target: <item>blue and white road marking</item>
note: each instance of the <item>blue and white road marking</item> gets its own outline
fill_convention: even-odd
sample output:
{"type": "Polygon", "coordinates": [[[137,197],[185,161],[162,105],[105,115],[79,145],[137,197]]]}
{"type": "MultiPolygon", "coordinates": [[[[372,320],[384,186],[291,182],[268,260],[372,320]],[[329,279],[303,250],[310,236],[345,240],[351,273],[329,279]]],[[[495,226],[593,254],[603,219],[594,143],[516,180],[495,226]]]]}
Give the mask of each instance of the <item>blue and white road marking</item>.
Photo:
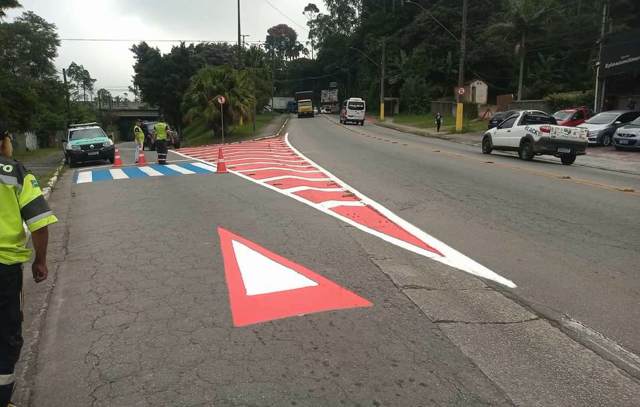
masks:
{"type": "Polygon", "coordinates": [[[184,163],[164,165],[152,164],[147,166],[135,167],[129,167],[106,169],[102,168],[82,171],[78,171],[76,175],[75,182],[77,184],[93,183],[103,181],[132,179],[152,177],[175,176],[216,173],[216,166],[210,165],[199,162],[192,162],[188,163],[184,163]]]}

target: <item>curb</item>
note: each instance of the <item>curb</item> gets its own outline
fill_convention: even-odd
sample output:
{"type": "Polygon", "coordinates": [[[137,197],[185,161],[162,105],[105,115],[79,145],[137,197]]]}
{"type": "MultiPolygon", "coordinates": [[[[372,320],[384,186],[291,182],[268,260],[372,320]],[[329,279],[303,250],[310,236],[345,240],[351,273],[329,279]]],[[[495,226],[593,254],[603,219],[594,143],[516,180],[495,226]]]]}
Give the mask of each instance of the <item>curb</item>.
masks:
{"type": "Polygon", "coordinates": [[[46,187],[42,190],[44,196],[46,200],[48,200],[59,179],[59,177],[63,169],[64,169],[65,163],[64,159],[63,159],[60,164],[57,168],[53,175],[49,180],[46,187]]]}

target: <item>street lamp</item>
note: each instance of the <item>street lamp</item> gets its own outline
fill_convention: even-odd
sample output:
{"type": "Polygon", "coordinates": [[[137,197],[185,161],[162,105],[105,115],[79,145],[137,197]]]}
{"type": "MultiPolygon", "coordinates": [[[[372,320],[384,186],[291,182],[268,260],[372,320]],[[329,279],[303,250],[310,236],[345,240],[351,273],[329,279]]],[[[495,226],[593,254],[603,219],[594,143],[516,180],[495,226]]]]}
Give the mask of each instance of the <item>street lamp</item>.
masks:
{"type": "Polygon", "coordinates": [[[356,51],[365,57],[373,64],[381,70],[380,79],[380,110],[379,117],[380,121],[385,121],[385,104],[384,99],[385,95],[384,91],[385,85],[385,70],[386,60],[385,56],[386,48],[386,42],[384,38],[382,40],[382,51],[381,64],[377,63],[365,53],[359,49],[352,47],[348,47],[351,49],[356,51]]]}

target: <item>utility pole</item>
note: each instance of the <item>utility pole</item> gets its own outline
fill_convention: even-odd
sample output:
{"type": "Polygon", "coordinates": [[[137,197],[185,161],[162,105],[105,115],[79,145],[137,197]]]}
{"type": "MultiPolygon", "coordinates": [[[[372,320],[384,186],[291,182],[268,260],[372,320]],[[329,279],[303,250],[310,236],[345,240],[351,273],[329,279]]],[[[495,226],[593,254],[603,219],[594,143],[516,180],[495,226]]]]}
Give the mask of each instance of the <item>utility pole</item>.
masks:
{"type": "Polygon", "coordinates": [[[597,68],[596,71],[595,87],[594,92],[594,112],[599,112],[602,108],[602,101],[604,98],[604,81],[600,85],[600,78],[602,54],[604,44],[604,40],[606,29],[608,13],[609,0],[603,0],[602,16],[600,37],[599,40],[599,45],[598,60],[596,63],[597,68]]]}
{"type": "Polygon", "coordinates": [[[380,112],[379,116],[381,122],[385,120],[385,100],[384,102],[385,94],[385,78],[386,56],[386,40],[383,36],[382,41],[382,47],[381,70],[380,94],[380,112]]]}
{"type": "Polygon", "coordinates": [[[238,47],[241,48],[242,46],[241,37],[242,39],[241,30],[241,7],[240,0],[237,0],[237,12],[238,12],[237,16],[238,36],[238,47]]]}
{"type": "Polygon", "coordinates": [[[244,49],[246,46],[246,37],[250,37],[250,35],[244,34],[241,35],[242,39],[242,48],[244,49]]]}
{"type": "Polygon", "coordinates": [[[65,87],[66,110],[66,127],[68,127],[70,123],[70,101],[69,90],[66,72],[66,69],[63,68],[63,79],[65,87]]]}
{"type": "MultiPolygon", "coordinates": [[[[465,72],[466,46],[467,22],[468,0],[463,0],[462,21],[462,27],[460,41],[460,53],[458,79],[458,89],[464,89],[465,72]]],[[[456,124],[456,131],[462,131],[463,123],[464,106],[463,101],[463,94],[458,90],[457,95],[456,124]]]]}

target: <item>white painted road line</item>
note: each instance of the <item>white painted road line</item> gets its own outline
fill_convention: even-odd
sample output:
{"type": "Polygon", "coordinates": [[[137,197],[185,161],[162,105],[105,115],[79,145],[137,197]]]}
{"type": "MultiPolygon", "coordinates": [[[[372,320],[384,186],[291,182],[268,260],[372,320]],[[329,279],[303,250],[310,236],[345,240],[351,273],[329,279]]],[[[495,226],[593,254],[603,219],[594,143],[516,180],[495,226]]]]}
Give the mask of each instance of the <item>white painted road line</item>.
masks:
{"type": "Polygon", "coordinates": [[[249,166],[254,165],[280,165],[285,166],[288,168],[294,168],[309,167],[309,164],[285,164],[281,162],[252,162],[248,163],[244,163],[232,164],[233,167],[249,166]]]}
{"type": "MultiPolygon", "coordinates": [[[[437,239],[395,214],[387,208],[364,195],[319,165],[295,148],[290,142],[288,132],[284,138],[289,147],[297,154],[322,171],[328,176],[330,180],[346,188],[367,204],[398,225],[430,246],[438,250],[444,256],[438,256],[433,253],[387,235],[375,231],[323,207],[319,205],[312,205],[319,209],[350,224],[363,231],[377,236],[382,239],[413,252],[428,257],[457,269],[479,277],[494,281],[511,288],[517,288],[515,283],[480,264],[437,239]]],[[[297,199],[297,195],[288,195],[297,199]]],[[[282,190],[275,190],[282,193],[282,190]]]]}
{"type": "Polygon", "coordinates": [[[343,188],[322,188],[306,186],[299,186],[297,187],[290,188],[288,189],[284,189],[283,192],[289,193],[291,194],[303,191],[308,191],[308,190],[312,191],[327,192],[343,192],[347,190],[343,188]]]}
{"type": "Polygon", "coordinates": [[[321,207],[326,209],[330,209],[338,207],[363,207],[367,205],[363,202],[359,201],[335,201],[331,200],[333,201],[327,201],[317,204],[321,207]]]}
{"type": "Polygon", "coordinates": [[[155,177],[159,176],[163,176],[163,174],[152,168],[151,167],[143,166],[144,167],[139,167],[139,170],[143,172],[149,176],[155,177]]]}
{"type": "MultiPolygon", "coordinates": [[[[295,179],[307,181],[331,181],[331,179],[329,178],[308,178],[299,176],[291,175],[282,175],[284,176],[279,176],[275,177],[256,180],[257,181],[264,183],[274,181],[285,179],[295,179]]],[[[236,171],[234,172],[239,174],[244,175],[236,171]]]]}
{"type": "Polygon", "coordinates": [[[263,167],[265,168],[261,168],[242,170],[237,170],[238,172],[245,173],[249,173],[263,171],[274,170],[278,170],[289,171],[293,173],[302,173],[307,174],[316,173],[320,174],[322,173],[315,169],[307,170],[302,170],[280,167],[263,167]]]}
{"type": "Polygon", "coordinates": [[[216,173],[216,167],[211,165],[200,162],[192,162],[194,163],[190,163],[195,166],[206,170],[212,172],[216,173]]]}
{"type": "Polygon", "coordinates": [[[78,175],[77,182],[78,184],[85,183],[91,183],[92,181],[92,172],[90,171],[83,171],[85,172],[80,172],[78,175]]]}
{"type": "Polygon", "coordinates": [[[114,180],[127,179],[130,177],[126,174],[124,172],[122,169],[112,169],[110,170],[109,170],[111,175],[114,180]]]}
{"type": "Polygon", "coordinates": [[[171,164],[165,166],[168,168],[179,173],[186,175],[190,175],[195,174],[195,172],[184,168],[180,166],[171,164]]]}

